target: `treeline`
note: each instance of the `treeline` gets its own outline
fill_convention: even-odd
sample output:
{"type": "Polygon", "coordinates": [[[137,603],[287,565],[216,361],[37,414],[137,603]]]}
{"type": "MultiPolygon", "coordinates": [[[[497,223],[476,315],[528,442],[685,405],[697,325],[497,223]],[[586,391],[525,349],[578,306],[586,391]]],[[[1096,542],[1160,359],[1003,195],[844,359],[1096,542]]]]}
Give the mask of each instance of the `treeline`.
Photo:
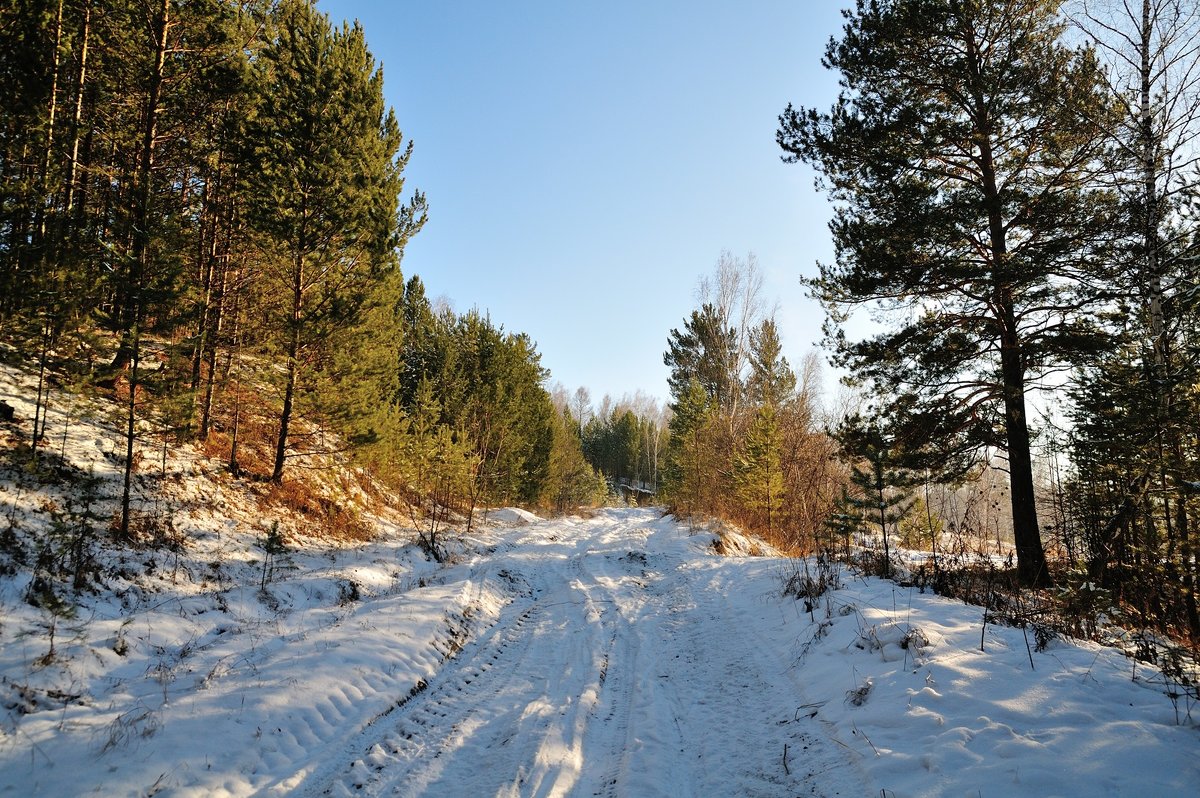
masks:
{"type": "Polygon", "coordinates": [[[509,333],[476,310],[460,315],[447,308],[436,310],[426,297],[421,279],[412,276],[393,300],[373,308],[372,328],[390,331],[393,339],[363,339],[355,356],[354,377],[339,401],[349,411],[343,425],[377,474],[387,481],[404,486],[416,523],[425,529],[427,547],[439,557],[438,531],[453,511],[465,514],[469,531],[476,508],[514,503],[563,511],[605,501],[605,483],[584,459],[576,423],[567,408],[556,404],[544,385],[549,376],[531,339],[525,334],[509,333]]]}
{"type": "Polygon", "coordinates": [[[0,332],[41,374],[31,446],[45,435],[48,368],[112,392],[123,402],[126,445],[120,534],[128,536],[135,442],[150,420],[173,438],[224,446],[231,469],[280,482],[291,459],[319,448],[320,428],[352,435],[358,451],[425,502],[435,494],[464,506],[503,500],[572,502],[582,489],[563,474],[583,463],[578,444],[565,435],[541,384],[545,377],[531,342],[475,314],[433,313],[418,281],[405,283],[398,268],[405,243],[422,228],[428,210],[422,192],[404,192],[404,170],[413,150],[383,98],[383,76],[358,25],[335,25],[308,0],[109,0],[16,0],[0,8],[0,188],[0,332]],[[424,468],[445,472],[433,489],[424,468]]]}
{"type": "Polygon", "coordinates": [[[1200,520],[1200,239],[1196,211],[1200,209],[1200,72],[1196,70],[1200,15],[1191,0],[1143,0],[1122,4],[1063,3],[1058,0],[862,0],[848,16],[841,37],[830,41],[823,61],[841,76],[843,92],[829,111],[787,107],[776,134],[786,159],[810,164],[836,207],[831,226],[836,255],[808,285],[829,312],[829,346],[867,392],[870,405],[844,440],[861,442],[859,456],[899,482],[959,480],[997,451],[1009,472],[1011,515],[1019,579],[1024,585],[1046,585],[1057,578],[1050,565],[1062,562],[1105,591],[1136,623],[1200,639],[1196,594],[1198,524],[1200,520]],[[881,333],[856,339],[845,321],[868,310],[884,323],[881,333]],[[1030,396],[1040,393],[1045,423],[1031,416],[1030,396]]]}
{"type": "Polygon", "coordinates": [[[640,393],[614,402],[607,394],[595,409],[591,407],[589,395],[585,387],[577,390],[567,406],[579,427],[583,451],[587,459],[611,484],[615,491],[621,486],[642,491],[648,495],[657,493],[665,454],[668,431],[663,414],[656,401],[640,393]]]}
{"type": "Polygon", "coordinates": [[[833,456],[835,450],[819,412],[819,366],[814,356],[807,360],[799,379],[786,359],[774,317],[764,312],[761,294],[762,277],[752,256],[742,261],[725,252],[719,260],[713,276],[701,283],[701,306],[670,333],[664,362],[670,369],[671,415],[663,476],[664,491],[678,514],[691,520],[696,514],[724,517],[763,534],[777,544],[811,552],[844,480],[843,469],[833,456]]]}

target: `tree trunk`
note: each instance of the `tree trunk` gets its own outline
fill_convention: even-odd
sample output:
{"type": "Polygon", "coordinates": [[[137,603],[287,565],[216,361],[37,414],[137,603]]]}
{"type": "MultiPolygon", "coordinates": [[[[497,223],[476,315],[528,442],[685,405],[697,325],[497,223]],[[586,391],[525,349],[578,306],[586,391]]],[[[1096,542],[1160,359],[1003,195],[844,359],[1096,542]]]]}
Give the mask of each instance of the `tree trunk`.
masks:
{"type": "MultiPolygon", "coordinates": [[[[236,382],[232,423],[231,424],[231,439],[228,465],[231,474],[235,477],[240,476],[240,467],[237,460],[238,438],[240,430],[241,388],[239,378],[236,382]]],[[[235,344],[230,356],[231,362],[240,352],[240,343],[235,340],[235,344]]]]}
{"type": "Polygon", "coordinates": [[[293,411],[294,397],[297,378],[301,328],[300,324],[303,298],[303,283],[304,261],[302,252],[298,252],[294,257],[293,270],[292,301],[290,320],[290,335],[288,345],[286,378],[284,399],[276,448],[274,466],[271,478],[276,483],[281,483],[285,462],[288,432],[293,411]]]}
{"type": "Polygon", "coordinates": [[[139,336],[135,334],[142,311],[142,283],[148,262],[150,235],[149,225],[158,120],[161,109],[161,94],[164,83],[168,33],[170,29],[170,0],[163,0],[159,9],[159,17],[155,21],[155,41],[154,66],[148,78],[148,89],[137,172],[134,218],[131,253],[121,312],[121,340],[109,370],[120,371],[128,367],[135,354],[133,350],[139,336]]]}
{"type": "Polygon", "coordinates": [[[129,284],[126,291],[126,304],[123,321],[127,326],[113,364],[115,369],[129,368],[129,398],[127,407],[126,458],[123,479],[120,532],[125,539],[129,536],[130,497],[133,467],[133,453],[136,429],[136,399],[140,353],[141,318],[143,313],[142,280],[148,266],[153,173],[161,92],[164,80],[168,32],[170,27],[169,13],[171,0],[163,0],[155,31],[155,61],[149,84],[138,171],[135,223],[129,269],[129,284]]]}
{"type": "Polygon", "coordinates": [[[53,161],[53,150],[57,129],[58,87],[61,62],[61,45],[63,29],[63,0],[59,0],[57,6],[50,92],[47,113],[47,131],[39,180],[39,190],[34,228],[35,234],[35,247],[43,261],[47,258],[46,245],[47,219],[48,210],[53,207],[50,174],[53,161]]]}
{"type": "Polygon", "coordinates": [[[213,289],[217,257],[217,228],[219,223],[214,209],[215,193],[213,176],[208,175],[202,193],[201,204],[203,208],[199,230],[198,265],[198,281],[200,285],[200,305],[191,360],[191,370],[189,387],[193,394],[200,388],[205,351],[210,334],[209,327],[213,301],[213,289]]]}
{"type": "MultiPolygon", "coordinates": [[[[1024,376],[1020,350],[1015,335],[1006,333],[1001,352],[1007,444],[1010,478],[1010,497],[1013,527],[1017,555],[1018,577],[1021,585],[1028,587],[1040,587],[1050,583],[1038,524],[1032,468],[1032,459],[1025,404],[1024,376]]],[[[1007,310],[1011,315],[1011,305],[1007,310]]]]}
{"type": "Polygon", "coordinates": [[[139,343],[138,339],[140,334],[136,321],[131,334],[132,341],[128,385],[129,394],[127,403],[126,424],[126,446],[121,505],[121,518],[119,530],[120,538],[126,541],[130,540],[130,521],[132,474],[134,470],[134,448],[136,428],[136,401],[138,386],[138,371],[140,359],[139,343]]]}
{"type": "Polygon", "coordinates": [[[65,219],[73,214],[79,168],[83,109],[91,26],[91,1],[84,3],[84,13],[80,35],[79,69],[76,78],[76,93],[72,121],[72,137],[71,152],[68,164],[68,172],[65,182],[65,191],[63,211],[65,219]]]}
{"type": "Polygon", "coordinates": [[[206,338],[203,354],[204,360],[203,386],[200,405],[200,422],[198,436],[200,440],[207,440],[211,427],[211,413],[215,382],[217,343],[223,327],[225,298],[229,267],[227,263],[221,262],[216,290],[216,300],[212,311],[214,315],[211,320],[212,330],[206,338]]]}
{"type": "Polygon", "coordinates": [[[51,328],[51,322],[47,317],[41,326],[41,345],[39,351],[39,363],[38,378],[31,444],[31,451],[32,459],[36,461],[38,454],[38,444],[44,433],[46,423],[45,418],[49,401],[48,397],[49,391],[46,381],[46,373],[50,347],[52,343],[51,328]]]}
{"type": "Polygon", "coordinates": [[[1139,70],[1140,85],[1138,130],[1141,141],[1143,241],[1153,347],[1157,377],[1160,382],[1158,389],[1165,403],[1169,366],[1167,359],[1159,244],[1159,220],[1157,186],[1159,170],[1152,104],[1152,82],[1151,43],[1152,25],[1150,0],[1143,0],[1139,50],[1140,59],[1139,70]]]}
{"type": "Polygon", "coordinates": [[[890,578],[891,574],[890,553],[889,541],[887,531],[885,484],[883,477],[882,459],[879,463],[875,464],[876,472],[876,487],[878,499],[879,516],[885,556],[883,574],[884,578],[890,578]]]}
{"type": "Polygon", "coordinates": [[[1176,528],[1179,536],[1184,608],[1190,633],[1193,639],[1200,638],[1200,609],[1197,605],[1195,586],[1195,560],[1190,539],[1189,520],[1186,499],[1181,495],[1177,503],[1177,521],[1176,528]]]}
{"type": "Polygon", "coordinates": [[[1006,272],[1009,258],[1003,204],[996,175],[993,142],[995,133],[989,107],[983,96],[978,52],[974,32],[968,31],[964,36],[967,52],[973,103],[972,109],[983,198],[988,217],[989,241],[993,287],[992,307],[999,339],[1007,453],[1009,461],[1011,511],[1020,585],[1030,587],[1048,585],[1048,573],[1038,524],[1033,479],[1030,440],[1025,404],[1025,372],[1010,277],[1006,272]]]}

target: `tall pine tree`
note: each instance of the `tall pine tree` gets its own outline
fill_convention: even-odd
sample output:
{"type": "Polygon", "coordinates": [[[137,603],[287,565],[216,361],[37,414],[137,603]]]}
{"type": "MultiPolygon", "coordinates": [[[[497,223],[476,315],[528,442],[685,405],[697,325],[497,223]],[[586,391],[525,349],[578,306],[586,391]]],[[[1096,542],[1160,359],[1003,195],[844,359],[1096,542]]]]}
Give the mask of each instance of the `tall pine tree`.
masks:
{"type": "Polygon", "coordinates": [[[1048,581],[1036,510],[1026,392],[1032,381],[1091,343],[1086,308],[1100,279],[1099,232],[1107,228],[1109,208],[1090,190],[1109,112],[1100,72],[1091,54],[1066,46],[1056,0],[859,0],[839,40],[830,41],[823,63],[842,74],[843,91],[827,113],[787,107],[776,136],[788,160],[813,164],[839,207],[831,224],[836,256],[809,285],[837,323],[858,307],[874,303],[894,312],[890,331],[856,342],[837,329],[832,336],[842,366],[910,405],[905,418],[943,417],[950,423],[920,427],[1006,450],[1011,478],[1011,508],[1020,580],[1030,586],[1048,581]]]}
{"type": "Polygon", "coordinates": [[[402,237],[402,216],[398,207],[402,172],[412,147],[402,150],[402,137],[393,113],[384,105],[381,72],[367,48],[359,25],[336,28],[306,0],[283,0],[274,12],[272,36],[256,63],[257,108],[247,133],[248,156],[257,163],[251,182],[250,220],[269,259],[270,294],[276,296],[271,323],[285,366],[282,403],[271,478],[282,479],[297,395],[303,373],[329,354],[321,349],[333,333],[354,323],[381,274],[396,267],[396,248],[402,237]]]}

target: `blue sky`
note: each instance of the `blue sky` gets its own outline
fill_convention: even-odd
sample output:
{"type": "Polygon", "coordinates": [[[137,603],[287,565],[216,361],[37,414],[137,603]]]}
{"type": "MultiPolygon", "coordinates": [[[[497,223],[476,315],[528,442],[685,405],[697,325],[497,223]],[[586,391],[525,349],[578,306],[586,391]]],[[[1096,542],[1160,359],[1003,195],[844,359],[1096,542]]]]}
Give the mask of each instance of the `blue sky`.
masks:
{"type": "Polygon", "coordinates": [[[799,286],[799,277],[830,256],[827,203],[815,190],[807,167],[782,165],[774,138],[777,116],[789,102],[826,109],[836,94],[836,78],[818,63],[827,39],[841,29],[840,2],[813,0],[730,2],[673,0],[425,2],[402,0],[321,0],[320,8],[335,20],[360,19],[372,50],[384,66],[385,90],[406,135],[416,142],[406,184],[427,192],[431,220],[407,249],[403,269],[421,275],[431,297],[445,296],[459,312],[478,307],[507,328],[531,334],[554,381],[617,398],[638,389],[666,400],[666,370],[661,361],[668,333],[694,308],[696,281],[711,272],[723,249],[742,257],[753,251],[765,275],[767,300],[777,302],[786,355],[796,364],[820,338],[821,312],[799,286]]]}

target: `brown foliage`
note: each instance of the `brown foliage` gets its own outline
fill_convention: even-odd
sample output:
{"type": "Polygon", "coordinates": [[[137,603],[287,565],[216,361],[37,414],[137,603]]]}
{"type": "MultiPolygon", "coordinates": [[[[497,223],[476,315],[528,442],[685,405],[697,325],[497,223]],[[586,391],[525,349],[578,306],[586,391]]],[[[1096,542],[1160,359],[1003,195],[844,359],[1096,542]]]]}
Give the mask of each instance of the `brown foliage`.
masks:
{"type": "Polygon", "coordinates": [[[306,531],[313,537],[349,542],[365,542],[374,538],[370,525],[364,522],[358,512],[344,501],[339,501],[322,494],[311,481],[287,480],[279,483],[272,483],[262,501],[268,505],[285,507],[312,524],[306,531]]]}

